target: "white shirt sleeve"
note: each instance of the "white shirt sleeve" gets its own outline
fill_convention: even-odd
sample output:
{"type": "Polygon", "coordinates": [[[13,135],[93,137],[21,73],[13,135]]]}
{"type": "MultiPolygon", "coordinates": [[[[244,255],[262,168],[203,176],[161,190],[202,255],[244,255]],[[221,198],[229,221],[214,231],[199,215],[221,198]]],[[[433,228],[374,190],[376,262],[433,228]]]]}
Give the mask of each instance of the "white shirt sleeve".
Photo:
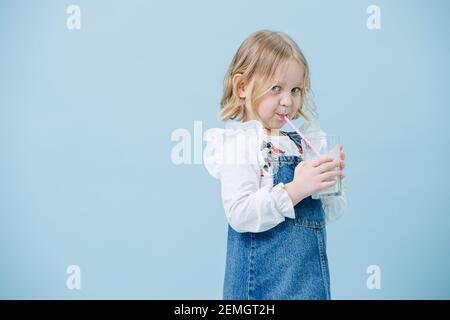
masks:
{"type": "Polygon", "coordinates": [[[342,216],[347,205],[345,180],[342,180],[343,185],[342,194],[338,196],[331,196],[325,197],[321,199],[323,210],[324,208],[326,223],[328,224],[337,220],[342,216]]]}
{"type": "Polygon", "coordinates": [[[284,221],[286,217],[295,218],[293,204],[282,183],[275,186],[269,185],[261,187],[260,169],[262,162],[260,156],[261,136],[262,128],[258,121],[249,121],[233,129],[211,129],[206,132],[205,138],[207,142],[204,155],[204,162],[207,169],[212,176],[220,179],[222,200],[227,220],[231,227],[238,232],[262,232],[270,229],[284,221]]]}

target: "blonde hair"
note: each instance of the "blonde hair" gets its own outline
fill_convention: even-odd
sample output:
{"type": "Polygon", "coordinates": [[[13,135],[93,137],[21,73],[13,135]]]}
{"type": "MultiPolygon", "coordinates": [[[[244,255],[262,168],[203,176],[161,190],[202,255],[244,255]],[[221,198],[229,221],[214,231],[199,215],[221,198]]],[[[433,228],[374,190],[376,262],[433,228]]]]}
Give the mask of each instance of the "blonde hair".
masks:
{"type": "Polygon", "coordinates": [[[230,119],[243,120],[259,118],[255,109],[261,99],[271,88],[276,79],[274,79],[275,73],[279,67],[285,68],[290,59],[294,59],[299,63],[304,66],[305,70],[303,82],[303,87],[300,92],[301,98],[301,104],[291,118],[295,119],[303,116],[308,122],[311,120],[307,114],[308,112],[313,118],[318,118],[317,109],[312,100],[309,67],[307,61],[298,45],[287,35],[281,32],[276,32],[268,30],[260,30],[250,35],[241,45],[233,58],[224,78],[224,92],[221,101],[221,110],[219,114],[219,120],[223,121],[230,119]],[[251,104],[250,110],[245,109],[245,104],[239,96],[238,89],[240,82],[248,83],[254,78],[254,85],[250,100],[251,104]],[[237,83],[233,84],[233,76],[237,74],[242,74],[241,78],[237,83]]]}

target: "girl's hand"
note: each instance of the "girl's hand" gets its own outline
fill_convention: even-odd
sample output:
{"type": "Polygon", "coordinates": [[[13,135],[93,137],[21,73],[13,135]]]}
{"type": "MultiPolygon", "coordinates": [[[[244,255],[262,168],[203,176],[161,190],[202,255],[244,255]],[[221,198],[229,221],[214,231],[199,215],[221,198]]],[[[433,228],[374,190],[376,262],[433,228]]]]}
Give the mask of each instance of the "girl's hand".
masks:
{"type": "MultiPolygon", "coordinates": [[[[343,150],[343,145],[340,145],[340,170],[341,168],[342,172],[345,167],[345,158],[346,156],[343,150]]],[[[343,180],[345,176],[346,175],[342,174],[341,179],[343,180]]]]}
{"type": "Polygon", "coordinates": [[[303,199],[320,190],[333,186],[336,182],[336,177],[343,174],[341,170],[336,170],[334,169],[340,166],[340,161],[335,161],[331,156],[325,156],[309,161],[301,161],[295,169],[293,181],[289,183],[285,184],[285,188],[293,203],[295,205],[303,199]]]}

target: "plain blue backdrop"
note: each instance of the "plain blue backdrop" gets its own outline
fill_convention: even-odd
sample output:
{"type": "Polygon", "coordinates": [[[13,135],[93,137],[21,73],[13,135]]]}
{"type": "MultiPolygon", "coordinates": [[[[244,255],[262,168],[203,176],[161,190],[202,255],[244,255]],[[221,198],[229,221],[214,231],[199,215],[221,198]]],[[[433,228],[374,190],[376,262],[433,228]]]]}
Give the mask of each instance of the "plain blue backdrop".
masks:
{"type": "MultiPolygon", "coordinates": [[[[314,96],[324,131],[342,136],[347,162],[348,205],[344,217],[327,229],[333,299],[450,299],[450,199],[448,189],[450,94],[449,58],[450,5],[449,1],[237,1],[49,1],[0,1],[0,298],[79,299],[221,299],[226,248],[227,225],[220,198],[219,182],[210,177],[202,164],[174,165],[170,154],[177,142],[170,139],[175,129],[186,128],[193,137],[194,121],[202,121],[203,130],[224,125],[216,120],[225,72],[240,43],[255,30],[268,29],[286,32],[300,45],[310,64],[314,96]],[[81,8],[81,30],[68,30],[66,8],[73,3],[81,8]],[[367,6],[374,4],[381,8],[381,30],[367,29],[367,6]],[[81,290],[69,290],[66,286],[68,265],[81,267],[81,290]],[[381,290],[369,290],[366,284],[370,264],[381,268],[381,290]]],[[[191,143],[199,147],[203,141],[191,143]]]]}

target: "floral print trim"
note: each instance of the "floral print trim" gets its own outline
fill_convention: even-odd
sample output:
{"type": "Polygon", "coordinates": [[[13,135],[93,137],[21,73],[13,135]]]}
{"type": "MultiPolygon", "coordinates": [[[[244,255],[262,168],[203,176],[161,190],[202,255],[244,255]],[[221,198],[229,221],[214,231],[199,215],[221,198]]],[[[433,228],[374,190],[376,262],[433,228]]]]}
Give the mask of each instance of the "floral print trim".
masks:
{"type": "Polygon", "coordinates": [[[301,144],[297,143],[298,142],[291,138],[291,137],[288,133],[282,132],[280,132],[284,135],[285,135],[289,136],[296,146],[300,154],[302,159],[303,159],[303,150],[301,144]]]}
{"type": "Polygon", "coordinates": [[[281,155],[282,157],[285,153],[286,152],[282,150],[273,145],[271,142],[263,141],[261,148],[261,152],[264,160],[264,164],[262,168],[260,170],[260,176],[263,177],[267,175],[271,175],[272,173],[272,162],[276,162],[281,155]]]}
{"type": "MultiPolygon", "coordinates": [[[[272,163],[279,161],[279,157],[285,155],[285,151],[282,150],[273,145],[270,141],[263,141],[261,148],[261,152],[264,160],[264,164],[260,171],[260,177],[262,177],[273,174],[272,163]]],[[[303,151],[302,146],[293,139],[289,134],[285,132],[280,132],[284,135],[288,136],[296,146],[300,154],[302,161],[303,159],[303,151]]]]}

